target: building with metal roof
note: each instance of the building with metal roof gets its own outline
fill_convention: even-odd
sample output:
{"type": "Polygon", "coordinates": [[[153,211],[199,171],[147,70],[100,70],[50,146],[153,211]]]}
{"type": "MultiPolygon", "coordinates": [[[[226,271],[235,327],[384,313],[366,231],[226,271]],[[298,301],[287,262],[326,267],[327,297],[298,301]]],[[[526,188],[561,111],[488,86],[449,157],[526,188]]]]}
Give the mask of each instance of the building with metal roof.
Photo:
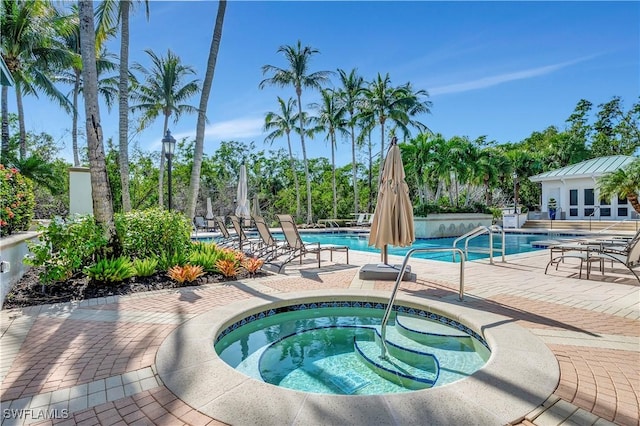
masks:
{"type": "Polygon", "coordinates": [[[2,56],[0,56],[0,84],[4,86],[12,86],[14,85],[14,81],[8,68],[2,56]]]}
{"type": "Polygon", "coordinates": [[[638,217],[626,199],[615,198],[610,200],[600,198],[597,187],[597,178],[620,169],[631,163],[636,157],[619,155],[596,158],[533,176],[528,178],[533,182],[540,182],[542,186],[542,212],[554,216],[553,205],[556,204],[555,219],[582,219],[596,218],[600,220],[621,220],[638,217]]]}

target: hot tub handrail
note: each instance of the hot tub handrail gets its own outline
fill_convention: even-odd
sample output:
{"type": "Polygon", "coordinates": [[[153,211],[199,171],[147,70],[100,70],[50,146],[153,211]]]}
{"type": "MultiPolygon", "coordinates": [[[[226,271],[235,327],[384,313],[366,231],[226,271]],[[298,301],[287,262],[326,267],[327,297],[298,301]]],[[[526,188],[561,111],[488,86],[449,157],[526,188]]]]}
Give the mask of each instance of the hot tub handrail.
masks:
{"type": "Polygon", "coordinates": [[[409,250],[405,256],[399,272],[386,309],[381,324],[381,358],[386,359],[387,354],[386,337],[386,327],[389,319],[393,304],[397,295],[398,290],[406,269],[409,258],[415,253],[428,252],[439,252],[446,251],[457,252],[460,256],[461,260],[460,264],[459,287],[459,297],[460,301],[463,301],[464,295],[464,273],[465,257],[463,252],[460,248],[452,247],[431,247],[427,248],[416,248],[409,250]]]}

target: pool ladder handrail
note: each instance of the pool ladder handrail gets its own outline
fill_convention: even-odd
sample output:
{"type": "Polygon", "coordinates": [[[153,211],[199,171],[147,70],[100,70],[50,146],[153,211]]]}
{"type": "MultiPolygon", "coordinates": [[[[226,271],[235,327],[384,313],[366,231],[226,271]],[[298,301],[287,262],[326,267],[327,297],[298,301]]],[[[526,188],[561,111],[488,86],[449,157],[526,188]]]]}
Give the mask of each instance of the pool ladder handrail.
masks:
{"type": "Polygon", "coordinates": [[[460,256],[461,260],[460,264],[459,285],[459,300],[463,302],[464,296],[464,271],[465,259],[463,251],[459,248],[453,247],[430,247],[426,248],[416,248],[409,250],[405,256],[399,272],[381,323],[381,358],[385,360],[387,355],[386,336],[386,328],[394,302],[396,298],[398,290],[406,269],[409,258],[415,253],[452,251],[455,257],[456,251],[460,256]]]}
{"type": "MultiPolygon", "coordinates": [[[[493,259],[493,253],[497,250],[493,248],[493,237],[494,233],[501,233],[501,239],[502,243],[500,251],[502,258],[502,262],[505,262],[505,233],[502,227],[495,225],[491,225],[490,227],[486,226],[479,226],[455,239],[452,246],[455,248],[458,242],[462,240],[465,240],[464,249],[464,256],[467,261],[468,259],[469,245],[469,241],[477,237],[485,234],[489,234],[489,247],[486,251],[478,248],[471,250],[478,253],[489,253],[490,264],[494,264],[493,259]]],[[[453,256],[453,260],[455,263],[455,253],[453,256]]]]}

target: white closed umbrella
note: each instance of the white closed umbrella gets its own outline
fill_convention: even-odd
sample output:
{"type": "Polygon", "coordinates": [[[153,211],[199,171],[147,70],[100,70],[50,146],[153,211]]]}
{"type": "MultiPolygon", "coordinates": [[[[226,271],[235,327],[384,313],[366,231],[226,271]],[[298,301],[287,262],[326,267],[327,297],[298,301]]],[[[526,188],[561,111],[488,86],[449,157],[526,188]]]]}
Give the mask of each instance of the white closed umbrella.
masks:
{"type": "Polygon", "coordinates": [[[207,200],[207,212],[205,218],[208,220],[212,220],[214,217],[212,209],[212,202],[210,197],[208,197],[207,200]]]}
{"type": "MultiPolygon", "coordinates": [[[[240,166],[240,172],[237,190],[237,194],[236,201],[237,203],[235,213],[240,219],[240,225],[241,227],[244,219],[250,219],[250,204],[248,198],[247,180],[246,167],[244,163],[240,166]]],[[[240,249],[242,249],[242,237],[240,234],[239,237],[240,249]]]]}

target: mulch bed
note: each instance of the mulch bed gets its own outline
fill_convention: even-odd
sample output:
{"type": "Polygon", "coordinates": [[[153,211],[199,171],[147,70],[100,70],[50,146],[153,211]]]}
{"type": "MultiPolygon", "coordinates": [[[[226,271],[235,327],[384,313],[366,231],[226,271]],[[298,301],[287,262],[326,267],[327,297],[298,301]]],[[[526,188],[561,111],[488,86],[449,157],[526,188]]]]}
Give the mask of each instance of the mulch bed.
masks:
{"type": "MultiPolygon", "coordinates": [[[[2,309],[10,309],[45,304],[68,302],[100,297],[128,294],[163,289],[179,288],[181,285],[169,279],[165,273],[158,273],[149,277],[135,277],[118,284],[108,284],[92,282],[85,276],[73,277],[65,282],[48,284],[43,287],[38,277],[39,269],[34,267],[29,269],[6,296],[2,309]]],[[[226,277],[218,274],[207,274],[190,283],[184,283],[189,286],[232,281],[239,279],[249,278],[249,274],[244,271],[233,278],[226,277]]],[[[257,272],[254,277],[259,277],[269,275],[264,272],[257,272]]]]}

